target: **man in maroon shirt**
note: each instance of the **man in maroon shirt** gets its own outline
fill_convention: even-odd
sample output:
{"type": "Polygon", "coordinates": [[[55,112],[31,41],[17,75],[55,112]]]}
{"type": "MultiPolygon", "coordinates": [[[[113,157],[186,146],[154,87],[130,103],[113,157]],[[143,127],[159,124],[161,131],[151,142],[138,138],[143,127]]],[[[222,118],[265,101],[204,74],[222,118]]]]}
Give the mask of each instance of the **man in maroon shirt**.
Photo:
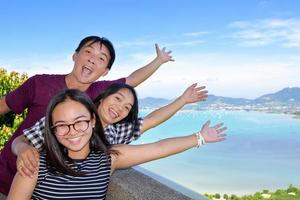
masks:
{"type": "Polygon", "coordinates": [[[16,158],[11,150],[12,143],[15,138],[23,133],[23,130],[32,126],[38,120],[45,115],[47,105],[51,98],[59,91],[66,88],[75,88],[85,92],[93,99],[102,91],[112,84],[117,82],[126,83],[134,87],[140,84],[155,72],[161,64],[173,60],[169,53],[164,50],[160,50],[156,44],[157,57],[147,65],[131,73],[128,77],[119,79],[112,81],[95,81],[99,78],[106,75],[110,69],[115,59],[115,52],[113,46],[110,41],[105,38],[94,36],[89,36],[82,40],[73,55],[74,66],[71,73],[64,75],[36,75],[30,78],[23,84],[15,90],[8,94],[0,100],[0,114],[4,114],[10,111],[17,113],[21,113],[27,108],[28,110],[27,117],[6,144],[0,155],[0,193],[7,195],[16,170],[16,158]]]}

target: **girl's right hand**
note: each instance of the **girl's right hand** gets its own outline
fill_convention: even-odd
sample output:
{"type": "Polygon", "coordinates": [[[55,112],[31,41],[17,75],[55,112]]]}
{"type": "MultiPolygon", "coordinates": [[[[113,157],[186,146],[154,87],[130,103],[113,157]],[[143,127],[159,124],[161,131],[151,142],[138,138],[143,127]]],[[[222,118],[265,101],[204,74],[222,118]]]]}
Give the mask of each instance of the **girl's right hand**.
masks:
{"type": "Polygon", "coordinates": [[[29,146],[24,147],[24,149],[22,149],[17,158],[17,161],[16,163],[18,174],[19,172],[21,176],[26,177],[34,177],[32,176],[36,173],[38,173],[39,167],[39,153],[37,149],[33,147],[28,145],[29,146]]]}
{"type": "Polygon", "coordinates": [[[197,86],[197,83],[195,83],[193,84],[187,88],[181,96],[184,100],[185,104],[191,103],[195,103],[201,101],[205,101],[207,99],[208,95],[208,91],[203,89],[207,88],[204,86],[197,86]]]}

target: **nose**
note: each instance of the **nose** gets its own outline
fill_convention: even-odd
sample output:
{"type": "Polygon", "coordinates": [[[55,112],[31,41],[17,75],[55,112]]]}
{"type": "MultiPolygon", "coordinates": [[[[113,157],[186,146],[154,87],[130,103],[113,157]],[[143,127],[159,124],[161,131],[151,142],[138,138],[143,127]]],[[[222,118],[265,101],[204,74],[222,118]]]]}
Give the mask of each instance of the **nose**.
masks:
{"type": "Polygon", "coordinates": [[[93,64],[95,64],[95,59],[93,55],[90,55],[90,57],[88,59],[89,62],[93,64]]]}
{"type": "Polygon", "coordinates": [[[122,112],[122,106],[120,105],[116,105],[116,110],[118,113],[122,112]]]}
{"type": "Polygon", "coordinates": [[[68,128],[70,129],[68,134],[71,135],[76,135],[78,131],[75,130],[74,125],[73,123],[73,125],[68,128]]]}

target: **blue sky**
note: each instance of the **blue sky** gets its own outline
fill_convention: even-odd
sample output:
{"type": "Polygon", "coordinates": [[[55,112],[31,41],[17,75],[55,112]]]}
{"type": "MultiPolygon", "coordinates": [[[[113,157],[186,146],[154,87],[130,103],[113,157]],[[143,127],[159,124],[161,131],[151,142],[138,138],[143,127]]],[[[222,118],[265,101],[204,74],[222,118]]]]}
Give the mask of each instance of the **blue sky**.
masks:
{"type": "Polygon", "coordinates": [[[137,88],[139,97],[153,96],[154,97],[173,98],[181,94],[188,85],[197,82],[201,85],[206,85],[211,94],[235,97],[255,98],[263,94],[275,92],[285,87],[300,87],[300,2],[296,0],[251,0],[247,1],[235,0],[202,1],[196,0],[177,1],[139,0],[99,0],[81,1],[77,0],[51,1],[36,1],[32,2],[11,0],[0,2],[0,66],[10,71],[27,72],[30,76],[37,73],[69,73],[73,66],[71,55],[81,39],[86,36],[93,35],[105,36],[111,40],[116,48],[117,56],[116,62],[106,79],[112,79],[128,75],[134,70],[146,64],[155,57],[154,43],[158,43],[161,47],[165,46],[173,52],[174,62],[163,65],[147,82],[137,88]]]}

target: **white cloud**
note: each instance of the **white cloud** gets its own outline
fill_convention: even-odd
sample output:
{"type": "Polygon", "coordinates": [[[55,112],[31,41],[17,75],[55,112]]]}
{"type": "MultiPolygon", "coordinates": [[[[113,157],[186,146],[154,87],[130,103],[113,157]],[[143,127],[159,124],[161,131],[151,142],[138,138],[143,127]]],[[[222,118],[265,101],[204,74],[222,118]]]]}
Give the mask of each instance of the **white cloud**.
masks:
{"type": "Polygon", "coordinates": [[[298,48],[300,47],[300,19],[292,18],[288,19],[268,19],[253,21],[237,21],[230,24],[229,27],[237,30],[232,37],[239,40],[239,43],[244,46],[261,46],[273,44],[278,44],[284,47],[289,48],[295,47],[298,48]]]}
{"type": "Polygon", "coordinates": [[[170,47],[170,46],[174,47],[174,46],[178,47],[183,46],[193,46],[205,43],[203,39],[199,39],[201,36],[209,34],[208,32],[189,32],[181,34],[177,34],[172,36],[164,37],[159,36],[161,37],[150,36],[138,38],[134,40],[130,41],[119,41],[121,42],[115,44],[116,49],[117,48],[125,48],[152,46],[154,43],[163,44],[166,46],[170,47]],[[181,41],[179,42],[172,42],[174,41],[181,41]]]}
{"type": "Polygon", "coordinates": [[[2,59],[0,57],[0,66],[4,68],[8,71],[26,72],[29,76],[31,76],[35,74],[45,74],[49,73],[58,74],[63,74],[71,72],[71,71],[73,67],[73,62],[71,56],[72,55],[54,55],[50,56],[40,55],[31,55],[31,56],[19,58],[18,59],[14,58],[8,59],[10,58],[2,59]]]}
{"type": "MultiPolygon", "coordinates": [[[[259,55],[261,56],[243,55],[237,53],[229,54],[222,53],[210,54],[203,54],[195,52],[186,54],[176,55],[175,62],[166,63],[147,81],[137,88],[140,97],[150,96],[168,98],[174,98],[182,93],[186,87],[195,82],[207,86],[209,93],[222,96],[234,97],[255,98],[263,94],[275,92],[285,87],[292,86],[300,86],[300,56],[296,55],[278,57],[259,55]]],[[[40,56],[28,58],[21,58],[18,60],[6,60],[0,59],[0,66],[5,68],[9,71],[27,72],[30,75],[41,73],[66,73],[70,72],[73,66],[71,55],[53,56],[52,57],[40,56]]],[[[143,54],[143,53],[128,55],[120,55],[108,76],[103,78],[108,80],[127,76],[132,72],[148,63],[156,56],[154,51],[150,54],[143,54]]]]}
{"type": "MultiPolygon", "coordinates": [[[[152,96],[156,97],[173,98],[181,94],[187,86],[197,81],[201,85],[206,85],[211,95],[212,94],[231,97],[255,98],[267,93],[275,92],[285,87],[292,86],[300,86],[300,79],[298,78],[300,74],[300,57],[296,56],[282,57],[283,58],[262,56],[250,56],[234,54],[210,54],[190,53],[187,55],[180,55],[175,58],[176,62],[172,63],[168,63],[163,66],[147,81],[137,88],[140,97],[152,96]]],[[[111,72],[110,75],[115,78],[126,75],[138,67],[144,65],[153,58],[153,55],[139,54],[134,54],[135,60],[128,59],[127,64],[123,63],[120,69],[118,63],[114,69],[120,73],[111,72]]]]}

